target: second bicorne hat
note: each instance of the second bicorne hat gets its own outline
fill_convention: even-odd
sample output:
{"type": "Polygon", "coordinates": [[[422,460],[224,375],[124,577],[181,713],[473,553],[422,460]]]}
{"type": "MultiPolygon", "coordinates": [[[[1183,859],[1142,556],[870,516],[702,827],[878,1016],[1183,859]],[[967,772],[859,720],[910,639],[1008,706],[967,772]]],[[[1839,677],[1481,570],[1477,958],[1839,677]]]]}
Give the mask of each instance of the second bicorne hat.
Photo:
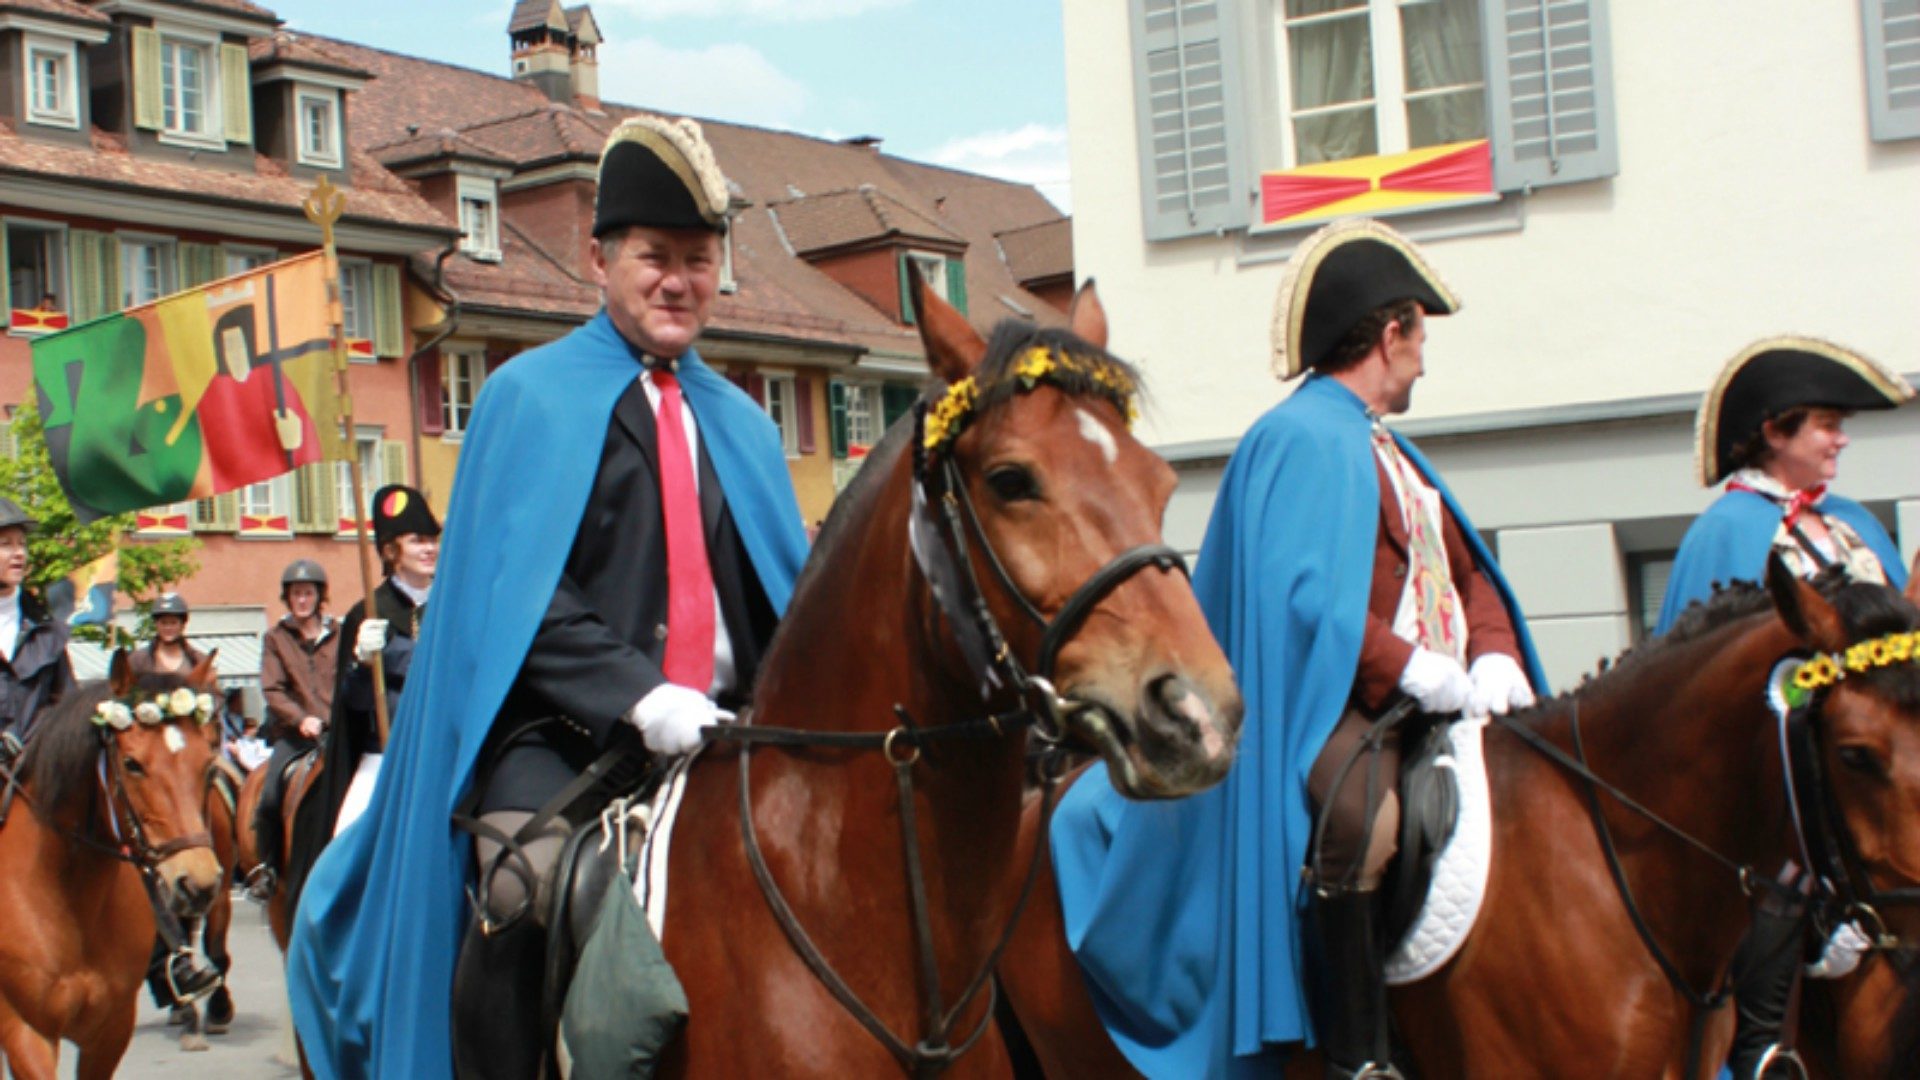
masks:
{"type": "Polygon", "coordinates": [[[408,534],[432,537],[440,535],[442,527],[423,495],[411,487],[396,484],[385,486],[374,492],[372,522],[376,545],[384,545],[389,541],[408,534]]]}
{"type": "Polygon", "coordinates": [[[1701,484],[1711,487],[1745,463],[1732,460],[1740,447],[1758,433],[1765,421],[1797,407],[1818,407],[1855,411],[1893,408],[1913,398],[1916,391],[1899,374],[1857,353],[1820,339],[1791,335],[1766,338],[1749,345],[1725,365],[1703,399],[1695,420],[1695,455],[1701,484]]]}
{"type": "Polygon", "coordinates": [[[1417,301],[1428,315],[1449,315],[1459,310],[1461,302],[1411,241],[1388,226],[1368,218],[1346,218],[1326,226],[1304,240],[1289,259],[1276,302],[1272,332],[1272,368],[1278,378],[1288,381],[1321,364],[1361,319],[1374,310],[1404,298],[1417,301]]]}
{"type": "Polygon", "coordinates": [[[627,226],[725,231],[730,197],[727,183],[697,122],[688,119],[670,120],[643,114],[622,122],[611,134],[600,158],[593,233],[595,239],[627,226]]]}

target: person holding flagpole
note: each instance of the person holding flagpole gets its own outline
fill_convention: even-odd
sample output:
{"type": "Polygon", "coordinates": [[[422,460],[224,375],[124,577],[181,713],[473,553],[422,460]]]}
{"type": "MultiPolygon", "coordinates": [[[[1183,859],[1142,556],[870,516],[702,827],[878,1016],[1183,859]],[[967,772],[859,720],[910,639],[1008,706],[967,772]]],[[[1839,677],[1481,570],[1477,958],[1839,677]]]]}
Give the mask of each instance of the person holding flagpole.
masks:
{"type": "Polygon", "coordinates": [[[617,126],[602,153],[588,269],[605,292],[604,310],[565,338],[515,358],[486,381],[464,438],[433,594],[370,806],[323,853],[304,884],[287,963],[296,1026],[315,1074],[331,1077],[537,1076],[548,1044],[540,1027],[542,963],[498,964],[488,957],[538,956],[545,934],[541,891],[566,825],[598,810],[600,792],[566,798],[591,764],[611,759],[621,773],[648,757],[688,754],[744,700],[807,550],[803,526],[777,429],[759,405],[703,362],[692,346],[709,319],[719,280],[730,193],[697,123],[638,116],[617,126]],[[457,954],[462,965],[479,964],[497,1023],[455,1045],[450,1002],[457,954]],[[478,818],[488,841],[459,841],[448,819],[457,809],[478,818]]]}

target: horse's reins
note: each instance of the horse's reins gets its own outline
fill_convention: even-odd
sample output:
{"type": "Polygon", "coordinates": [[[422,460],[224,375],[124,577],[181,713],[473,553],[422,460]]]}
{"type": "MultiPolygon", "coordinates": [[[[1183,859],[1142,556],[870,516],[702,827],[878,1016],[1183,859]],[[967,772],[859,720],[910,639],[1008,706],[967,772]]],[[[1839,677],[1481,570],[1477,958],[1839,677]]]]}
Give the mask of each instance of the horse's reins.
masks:
{"type": "Polygon", "coordinates": [[[918,727],[902,705],[893,706],[902,723],[887,732],[818,732],[744,724],[705,728],[708,739],[739,744],[741,824],[748,860],[771,911],[800,958],[844,1008],[914,1076],[932,1076],[945,1069],[978,1042],[991,1025],[998,992],[990,978],[1012,937],[1037,879],[1058,777],[1050,775],[1044,781],[1040,823],[1021,890],[998,940],[952,1004],[944,1008],[918,836],[913,769],[935,743],[998,738],[1028,729],[1050,747],[1064,740],[1072,718],[1087,707],[1059,696],[1051,681],[1059,651],[1103,598],[1144,568],[1188,571],[1180,553],[1162,544],[1141,545],[1121,553],[1081,584],[1050,621],[1015,585],[986,537],[952,454],[930,463],[922,452],[926,405],[916,406],[914,503],[910,522],[911,550],[985,699],[996,690],[1010,691],[1019,704],[1015,710],[933,729],[918,727]],[[751,813],[750,756],[753,745],[880,751],[895,771],[923,1010],[923,1037],[911,1046],[892,1031],[835,970],[803,928],[767,866],[751,813]],[[1035,671],[1030,675],[1015,657],[987,603],[969,555],[968,532],[972,533],[1001,588],[1043,631],[1035,671]],[[961,1014],[984,987],[989,1003],[978,1025],[956,1043],[949,1038],[961,1014]]]}
{"type": "MultiPolygon", "coordinates": [[[[118,809],[124,808],[131,843],[112,844],[96,839],[88,830],[70,830],[48,822],[54,832],[76,843],[134,866],[144,874],[155,874],[159,863],[181,852],[201,848],[213,849],[213,839],[209,830],[187,834],[164,841],[157,845],[149,844],[138,813],[127,795],[120,768],[108,763],[112,735],[103,729],[100,734],[102,751],[99,763],[101,785],[108,798],[109,821],[118,832],[118,809]]],[[[36,801],[15,770],[16,760],[0,763],[0,786],[7,791],[9,800],[15,793],[30,806],[36,801]]],[[[213,779],[211,766],[207,780],[213,779]]]]}

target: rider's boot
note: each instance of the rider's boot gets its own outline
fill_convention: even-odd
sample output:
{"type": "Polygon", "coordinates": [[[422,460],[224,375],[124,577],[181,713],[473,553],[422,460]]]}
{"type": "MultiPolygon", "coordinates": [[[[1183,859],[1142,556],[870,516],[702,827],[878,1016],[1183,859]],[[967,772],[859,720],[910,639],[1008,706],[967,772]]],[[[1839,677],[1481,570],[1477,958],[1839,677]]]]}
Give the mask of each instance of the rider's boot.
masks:
{"type": "Polygon", "coordinates": [[[281,810],[283,795],[283,768],[276,768],[263,783],[252,824],[259,865],[248,875],[247,885],[251,898],[264,902],[271,896],[279,875],[284,843],[281,810]]]}
{"type": "Polygon", "coordinates": [[[1314,910],[1322,949],[1321,966],[1324,985],[1318,1026],[1330,1080],[1383,1080],[1402,1077],[1392,1064],[1384,971],[1385,952],[1378,939],[1375,891],[1324,887],[1314,890],[1314,910]]]}
{"type": "Polygon", "coordinates": [[[1784,1034],[1804,956],[1807,921],[1804,910],[1782,910],[1770,897],[1757,907],[1752,925],[1737,951],[1732,972],[1736,1010],[1736,1029],[1728,1063],[1735,1080],[1793,1080],[1805,1077],[1805,1070],[1784,1034]]]}
{"type": "Polygon", "coordinates": [[[162,896],[151,872],[140,875],[152,906],[158,936],[168,954],[164,969],[167,988],[174,1004],[191,1004],[221,985],[224,977],[216,970],[202,964],[190,945],[192,931],[180,922],[162,896]]]}

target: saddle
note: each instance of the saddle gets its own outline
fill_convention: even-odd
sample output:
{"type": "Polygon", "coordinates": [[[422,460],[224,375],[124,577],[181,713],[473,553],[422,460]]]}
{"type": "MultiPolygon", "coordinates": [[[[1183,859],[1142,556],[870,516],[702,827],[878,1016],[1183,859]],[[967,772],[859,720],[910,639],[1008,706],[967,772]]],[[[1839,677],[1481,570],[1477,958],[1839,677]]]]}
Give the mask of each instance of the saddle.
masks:
{"type": "Polygon", "coordinates": [[[1447,723],[1428,724],[1416,737],[1403,740],[1400,782],[1401,815],[1398,852],[1383,885],[1385,909],[1385,941],[1390,943],[1388,953],[1411,932],[1429,892],[1437,859],[1453,836],[1459,819],[1461,798],[1454,770],[1438,765],[1439,758],[1452,752],[1447,723]]]}
{"type": "Polygon", "coordinates": [[[474,814],[492,773],[486,768],[454,821],[457,827],[502,844],[498,868],[521,876],[531,899],[523,909],[496,924],[488,916],[485,884],[468,892],[473,917],[456,962],[452,999],[454,1070],[457,1077],[561,1077],[553,1046],[567,992],[615,877],[631,877],[621,854],[638,852],[645,841],[645,825],[627,808],[641,804],[659,784],[665,771],[649,767],[636,775],[628,750],[610,749],[510,837],[490,828],[474,814]],[[525,881],[530,864],[520,849],[559,818],[573,824],[546,882],[525,881]],[[545,911],[532,909],[545,896],[545,911]]]}

